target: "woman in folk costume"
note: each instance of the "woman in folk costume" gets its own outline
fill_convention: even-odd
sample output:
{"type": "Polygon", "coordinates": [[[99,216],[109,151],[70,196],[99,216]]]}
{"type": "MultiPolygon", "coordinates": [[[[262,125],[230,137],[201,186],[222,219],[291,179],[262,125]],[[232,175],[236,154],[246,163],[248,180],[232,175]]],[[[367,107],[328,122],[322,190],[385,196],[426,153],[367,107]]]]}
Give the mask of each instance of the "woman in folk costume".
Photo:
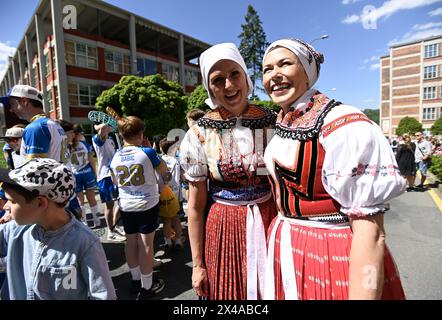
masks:
{"type": "Polygon", "coordinates": [[[389,208],[386,202],[405,191],[405,182],[398,170],[394,155],[379,127],[367,118],[360,110],[333,100],[312,88],[318,78],[323,56],[302,40],[282,39],[271,44],[264,55],[263,68],[263,80],[264,88],[274,102],[281,106],[276,125],[276,133],[265,152],[265,163],[270,173],[274,194],[278,208],[278,216],[274,219],[268,232],[268,252],[264,299],[404,299],[404,294],[395,264],[385,244],[384,214],[389,208]]]}
{"type": "Polygon", "coordinates": [[[193,263],[192,284],[197,295],[215,299],[259,299],[263,294],[266,242],[266,232],[272,219],[277,214],[262,156],[266,145],[266,128],[273,127],[276,119],[276,114],[267,109],[249,104],[247,98],[252,88],[252,83],[247,73],[247,68],[236,46],[231,43],[223,43],[213,46],[202,53],[199,60],[203,83],[210,97],[205,102],[213,109],[200,119],[187,133],[181,144],[181,164],[189,184],[188,216],[189,232],[193,263]]]}

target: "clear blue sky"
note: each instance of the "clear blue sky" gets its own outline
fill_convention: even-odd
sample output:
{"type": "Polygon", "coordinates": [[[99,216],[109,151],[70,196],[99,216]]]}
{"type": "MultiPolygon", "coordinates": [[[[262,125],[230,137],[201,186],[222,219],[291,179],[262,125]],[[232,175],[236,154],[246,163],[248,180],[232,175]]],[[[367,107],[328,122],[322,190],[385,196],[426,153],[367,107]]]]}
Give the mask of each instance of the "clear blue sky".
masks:
{"type": "MultiPolygon", "coordinates": [[[[204,0],[163,0],[159,1],[145,0],[106,0],[110,3],[166,26],[211,44],[223,42],[233,42],[239,45],[239,36],[248,4],[253,5],[260,17],[269,42],[284,37],[296,37],[310,41],[324,34],[330,35],[328,39],[315,41],[314,46],[325,55],[320,80],[316,86],[334,98],[362,109],[379,107],[379,57],[388,53],[389,44],[435,35],[442,34],[442,0],[307,0],[254,0],[250,1],[238,0],[224,0],[220,1],[204,0]],[[376,29],[364,29],[364,9],[368,4],[376,8],[376,29]],[[328,90],[333,88],[337,89],[333,92],[328,90]]],[[[7,53],[18,44],[39,0],[2,1],[1,8],[4,13],[0,22],[0,74],[2,76],[7,53]]]]}

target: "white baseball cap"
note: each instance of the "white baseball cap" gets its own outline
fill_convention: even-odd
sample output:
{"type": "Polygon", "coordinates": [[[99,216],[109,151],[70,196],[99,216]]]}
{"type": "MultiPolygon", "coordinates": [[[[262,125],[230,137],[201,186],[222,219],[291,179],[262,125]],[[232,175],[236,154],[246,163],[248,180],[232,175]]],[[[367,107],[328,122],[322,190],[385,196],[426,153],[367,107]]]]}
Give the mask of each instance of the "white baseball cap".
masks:
{"type": "Polygon", "coordinates": [[[8,96],[0,97],[0,103],[1,103],[6,106],[9,106],[9,98],[12,97],[16,97],[21,98],[23,97],[27,98],[41,102],[43,102],[43,96],[41,92],[40,92],[35,88],[31,86],[27,85],[16,85],[11,88],[7,95],[8,96]]]}
{"type": "Polygon", "coordinates": [[[6,130],[5,136],[1,136],[0,138],[5,138],[3,139],[12,138],[21,138],[23,135],[24,129],[22,128],[17,127],[13,127],[6,130]]]}

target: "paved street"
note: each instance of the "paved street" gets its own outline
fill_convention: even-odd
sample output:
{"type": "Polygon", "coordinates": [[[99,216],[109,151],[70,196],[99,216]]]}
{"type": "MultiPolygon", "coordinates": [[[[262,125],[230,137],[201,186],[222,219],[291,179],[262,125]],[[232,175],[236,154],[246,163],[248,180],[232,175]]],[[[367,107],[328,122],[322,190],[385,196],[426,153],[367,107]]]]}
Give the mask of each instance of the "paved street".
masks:
{"type": "Polygon", "coordinates": [[[406,193],[391,202],[392,210],[386,216],[386,221],[387,243],[396,261],[402,280],[407,299],[442,299],[442,214],[435,204],[428,191],[424,192],[414,192],[406,193]]]}
{"type": "MultiPolygon", "coordinates": [[[[154,276],[165,279],[166,285],[163,291],[154,298],[156,299],[172,299],[193,300],[197,299],[191,287],[191,277],[192,267],[189,243],[186,241],[183,249],[179,250],[172,249],[167,252],[158,249],[163,242],[161,224],[160,229],[156,231],[155,242],[155,246],[156,250],[155,254],[157,259],[161,259],[163,263],[159,268],[154,271],[154,276]]],[[[129,294],[129,286],[131,279],[128,267],[125,262],[124,251],[124,243],[119,243],[106,241],[104,235],[102,238],[103,245],[107,255],[112,276],[117,292],[118,298],[124,300],[128,299],[133,300],[137,296],[129,294]]],[[[183,231],[187,238],[187,223],[182,221],[183,231]]]]}
{"type": "MultiPolygon", "coordinates": [[[[412,192],[406,193],[391,202],[391,210],[385,215],[385,226],[387,234],[387,243],[395,259],[401,275],[407,299],[442,299],[442,214],[431,197],[428,190],[420,192],[412,192]]],[[[166,282],[166,286],[163,292],[156,297],[156,299],[170,299],[193,300],[197,299],[191,288],[191,259],[189,245],[187,241],[183,250],[169,252],[157,251],[155,255],[163,261],[163,265],[155,271],[155,275],[163,278],[166,282]]],[[[125,263],[124,252],[124,244],[120,243],[102,241],[106,252],[119,299],[136,299],[128,293],[130,278],[129,271],[125,263]]],[[[162,242],[162,230],[158,230],[156,236],[156,249],[162,242]]],[[[187,225],[183,222],[183,229],[187,236],[187,225]]]]}

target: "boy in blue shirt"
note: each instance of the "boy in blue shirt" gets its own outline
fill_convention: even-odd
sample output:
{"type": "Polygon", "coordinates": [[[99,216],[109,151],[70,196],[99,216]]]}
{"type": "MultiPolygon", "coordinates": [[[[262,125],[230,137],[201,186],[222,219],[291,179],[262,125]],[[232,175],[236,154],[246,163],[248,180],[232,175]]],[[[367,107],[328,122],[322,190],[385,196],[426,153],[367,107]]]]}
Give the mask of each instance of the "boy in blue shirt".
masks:
{"type": "Polygon", "coordinates": [[[110,274],[105,253],[98,237],[79,221],[66,213],[64,207],[75,191],[75,179],[70,169],[53,159],[35,158],[14,170],[0,169],[0,180],[7,199],[4,209],[12,214],[14,221],[0,226],[0,257],[7,256],[8,287],[10,299],[26,300],[85,299],[117,299],[110,274]]]}
{"type": "Polygon", "coordinates": [[[26,127],[23,134],[20,155],[28,159],[33,158],[51,158],[63,163],[67,163],[69,158],[69,153],[67,143],[67,137],[62,127],[51,119],[43,112],[42,95],[37,89],[27,85],[14,85],[6,97],[0,97],[0,102],[9,107],[9,110],[15,114],[21,119],[30,122],[26,127]]]}

